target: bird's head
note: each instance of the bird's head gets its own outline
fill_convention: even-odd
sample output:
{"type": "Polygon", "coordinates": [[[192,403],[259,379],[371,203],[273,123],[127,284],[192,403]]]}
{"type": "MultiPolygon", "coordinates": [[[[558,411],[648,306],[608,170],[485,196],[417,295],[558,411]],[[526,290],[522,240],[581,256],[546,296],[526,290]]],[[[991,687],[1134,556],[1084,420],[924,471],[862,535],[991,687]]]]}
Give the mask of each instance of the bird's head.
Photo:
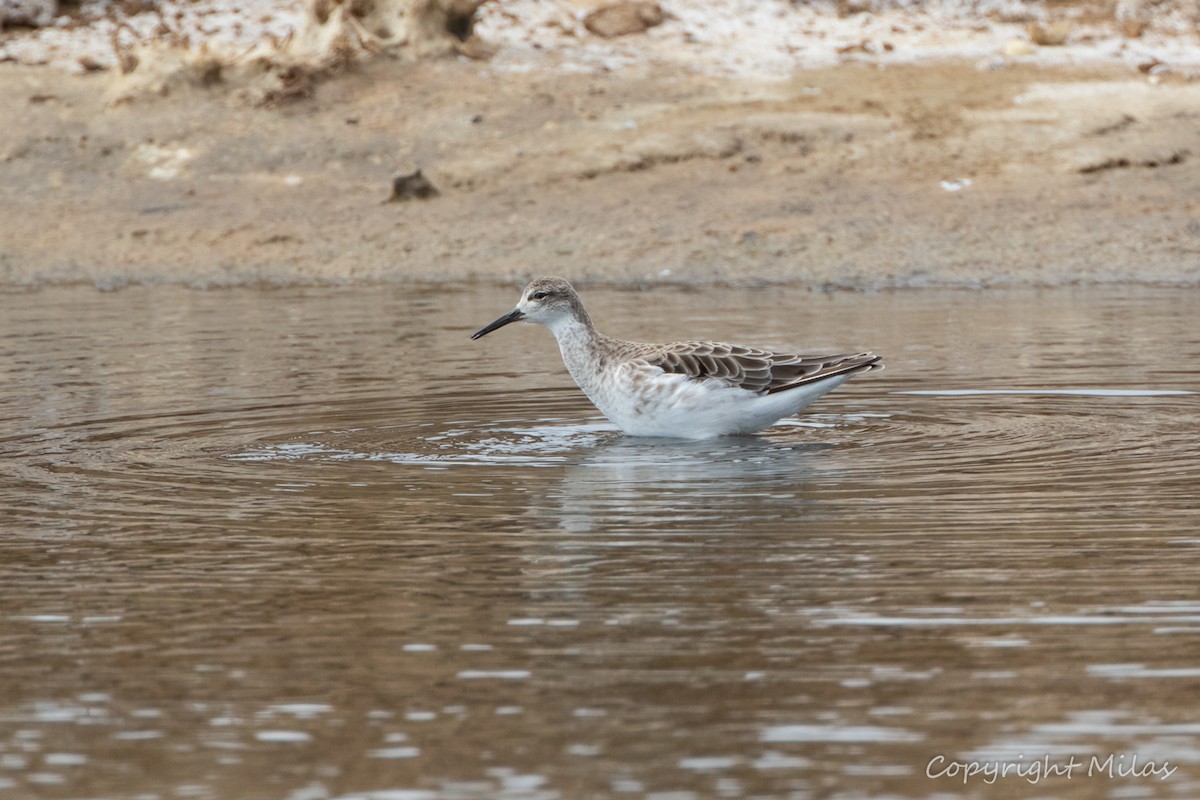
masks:
{"type": "Polygon", "coordinates": [[[578,297],[572,285],[564,278],[550,276],[535,279],[526,286],[517,305],[512,311],[489,324],[472,335],[471,339],[477,339],[512,322],[523,321],[546,325],[553,328],[557,323],[573,319],[582,319],[584,314],[578,297]]]}

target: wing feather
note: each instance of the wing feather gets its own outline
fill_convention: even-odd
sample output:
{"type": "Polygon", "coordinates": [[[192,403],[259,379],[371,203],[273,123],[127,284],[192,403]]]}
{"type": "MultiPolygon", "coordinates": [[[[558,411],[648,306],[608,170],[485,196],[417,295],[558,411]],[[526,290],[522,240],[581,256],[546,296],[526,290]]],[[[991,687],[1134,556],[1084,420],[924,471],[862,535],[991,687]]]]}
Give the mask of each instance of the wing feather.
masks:
{"type": "Polygon", "coordinates": [[[778,353],[751,347],[710,342],[688,341],[659,346],[649,345],[632,356],[668,373],[681,374],[698,381],[717,379],[729,385],[759,394],[771,394],[837,375],[883,368],[879,357],[872,353],[813,355],[778,353]]]}

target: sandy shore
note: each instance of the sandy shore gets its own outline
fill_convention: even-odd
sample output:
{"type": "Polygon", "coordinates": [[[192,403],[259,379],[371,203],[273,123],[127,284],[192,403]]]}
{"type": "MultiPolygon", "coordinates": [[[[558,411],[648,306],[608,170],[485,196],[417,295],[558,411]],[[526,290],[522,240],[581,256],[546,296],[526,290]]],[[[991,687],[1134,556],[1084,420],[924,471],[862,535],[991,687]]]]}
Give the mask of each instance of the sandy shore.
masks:
{"type": "Polygon", "coordinates": [[[780,73],[768,58],[745,69],[637,58],[637,43],[626,37],[618,50],[526,51],[495,34],[490,59],[371,60],[317,86],[311,97],[272,108],[252,107],[221,87],[177,89],[166,96],[115,104],[111,73],[77,75],[53,66],[4,65],[0,70],[0,207],[0,283],[13,287],[82,281],[109,288],[139,281],[211,285],[417,280],[517,279],[553,271],[594,282],[793,283],[822,287],[957,286],[1114,282],[1191,284],[1200,281],[1200,88],[1187,70],[1138,69],[1132,57],[1087,60],[960,53],[949,59],[899,59],[879,46],[876,59],[849,53],[780,73]],[[419,166],[439,192],[435,197],[386,203],[394,177],[419,166]]]}

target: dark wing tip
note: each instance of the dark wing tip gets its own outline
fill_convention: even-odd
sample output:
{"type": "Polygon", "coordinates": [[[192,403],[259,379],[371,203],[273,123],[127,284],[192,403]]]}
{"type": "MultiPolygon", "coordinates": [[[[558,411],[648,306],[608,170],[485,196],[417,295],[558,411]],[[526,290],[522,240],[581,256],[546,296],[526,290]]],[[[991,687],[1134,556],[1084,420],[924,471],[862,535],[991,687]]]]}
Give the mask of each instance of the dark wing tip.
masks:
{"type": "Polygon", "coordinates": [[[862,367],[864,367],[863,371],[873,371],[886,369],[882,361],[882,356],[869,352],[865,352],[856,357],[863,359],[862,367]]]}
{"type": "Polygon", "coordinates": [[[765,393],[769,394],[785,391],[840,375],[855,375],[866,372],[883,369],[882,357],[871,352],[863,352],[858,354],[830,357],[814,371],[788,379],[778,380],[766,389],[765,393]]]}

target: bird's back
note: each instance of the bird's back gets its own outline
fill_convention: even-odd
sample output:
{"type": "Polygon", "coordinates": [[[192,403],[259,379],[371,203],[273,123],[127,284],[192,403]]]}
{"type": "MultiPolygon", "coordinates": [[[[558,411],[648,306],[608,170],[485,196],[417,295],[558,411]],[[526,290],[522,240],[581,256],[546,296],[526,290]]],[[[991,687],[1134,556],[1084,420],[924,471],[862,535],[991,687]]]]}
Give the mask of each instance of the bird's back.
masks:
{"type": "Polygon", "coordinates": [[[882,368],[881,357],[869,352],[849,354],[813,355],[774,352],[759,348],[711,341],[684,341],[666,344],[651,344],[623,343],[626,358],[640,360],[667,373],[683,375],[692,380],[715,379],[737,388],[757,394],[770,394],[782,392],[838,375],[851,374],[882,368]]]}

